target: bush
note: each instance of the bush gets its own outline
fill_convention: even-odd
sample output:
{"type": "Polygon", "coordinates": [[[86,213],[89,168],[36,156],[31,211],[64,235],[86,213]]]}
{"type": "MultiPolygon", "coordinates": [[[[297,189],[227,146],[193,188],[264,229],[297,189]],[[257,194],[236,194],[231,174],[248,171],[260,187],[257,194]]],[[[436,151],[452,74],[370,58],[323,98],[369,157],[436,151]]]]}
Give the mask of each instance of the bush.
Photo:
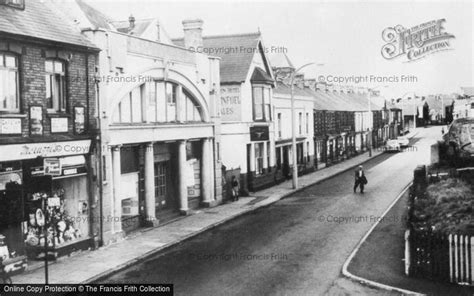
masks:
{"type": "Polygon", "coordinates": [[[454,178],[450,178],[428,186],[425,196],[416,198],[414,202],[413,221],[415,228],[430,228],[436,232],[451,233],[460,232],[474,234],[474,193],[470,185],[464,181],[454,178]]]}

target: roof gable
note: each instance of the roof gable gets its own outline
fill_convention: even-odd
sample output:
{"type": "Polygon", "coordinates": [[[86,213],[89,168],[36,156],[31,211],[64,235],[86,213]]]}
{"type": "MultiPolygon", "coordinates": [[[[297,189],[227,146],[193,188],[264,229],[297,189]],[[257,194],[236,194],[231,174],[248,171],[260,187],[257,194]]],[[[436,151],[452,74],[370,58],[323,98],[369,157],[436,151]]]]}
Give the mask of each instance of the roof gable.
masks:
{"type": "MultiPolygon", "coordinates": [[[[261,37],[261,33],[250,33],[246,34],[212,36],[203,37],[203,47],[202,52],[214,56],[221,58],[220,65],[221,83],[240,83],[245,82],[251,69],[251,65],[254,60],[255,53],[259,50],[258,44],[259,45],[261,37]]],[[[173,42],[179,46],[184,46],[184,38],[174,39],[173,42]]]]}

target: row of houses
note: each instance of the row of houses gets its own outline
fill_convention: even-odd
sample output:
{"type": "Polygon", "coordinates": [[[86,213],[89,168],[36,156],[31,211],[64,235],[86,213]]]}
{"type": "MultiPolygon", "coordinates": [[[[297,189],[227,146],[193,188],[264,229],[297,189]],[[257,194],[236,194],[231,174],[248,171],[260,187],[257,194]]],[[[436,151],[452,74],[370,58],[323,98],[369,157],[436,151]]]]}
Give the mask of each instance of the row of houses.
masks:
{"type": "Polygon", "coordinates": [[[286,55],[284,63],[273,63],[265,52],[261,33],[203,37],[203,22],[197,19],[183,21],[183,38],[171,39],[157,19],[114,21],[81,0],[63,1],[4,0],[0,4],[0,231],[10,251],[36,259],[46,243],[60,254],[116,241],[139,228],[156,226],[179,215],[188,215],[198,208],[218,206],[229,198],[231,178],[235,176],[240,181],[241,195],[269,187],[288,178],[294,164],[301,175],[351,157],[368,149],[370,143],[377,147],[387,139],[395,137],[401,132],[401,109],[373,92],[363,92],[319,83],[298,74],[294,87],[297,134],[297,150],[291,149],[291,86],[288,81],[295,69],[286,55]],[[204,53],[217,48],[224,49],[212,56],[204,53]],[[293,152],[298,163],[292,164],[293,152]]]}

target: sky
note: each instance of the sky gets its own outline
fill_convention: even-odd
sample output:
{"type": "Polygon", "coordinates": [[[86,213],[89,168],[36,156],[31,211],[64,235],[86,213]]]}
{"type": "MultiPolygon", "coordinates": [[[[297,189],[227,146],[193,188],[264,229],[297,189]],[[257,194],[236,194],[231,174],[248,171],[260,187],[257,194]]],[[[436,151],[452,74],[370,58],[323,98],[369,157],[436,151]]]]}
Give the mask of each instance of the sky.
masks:
{"type": "Polygon", "coordinates": [[[204,22],[203,35],[215,35],[244,33],[260,31],[266,48],[276,54],[286,53],[296,67],[308,63],[314,63],[303,70],[305,77],[333,83],[378,89],[387,97],[410,96],[414,91],[417,95],[462,93],[460,87],[474,85],[473,65],[474,61],[474,37],[473,24],[474,6],[472,1],[440,1],[435,2],[417,1],[404,2],[400,1],[330,1],[299,1],[259,2],[229,0],[220,2],[186,1],[130,0],[88,0],[86,1],[116,20],[126,20],[131,13],[137,18],[158,18],[171,37],[183,37],[182,20],[190,18],[201,18],[204,22]],[[448,50],[431,53],[418,60],[407,62],[406,55],[391,59],[382,58],[381,49],[387,43],[382,38],[382,33],[386,28],[400,25],[407,29],[433,20],[444,19],[444,32],[454,35],[449,41],[448,50]]]}

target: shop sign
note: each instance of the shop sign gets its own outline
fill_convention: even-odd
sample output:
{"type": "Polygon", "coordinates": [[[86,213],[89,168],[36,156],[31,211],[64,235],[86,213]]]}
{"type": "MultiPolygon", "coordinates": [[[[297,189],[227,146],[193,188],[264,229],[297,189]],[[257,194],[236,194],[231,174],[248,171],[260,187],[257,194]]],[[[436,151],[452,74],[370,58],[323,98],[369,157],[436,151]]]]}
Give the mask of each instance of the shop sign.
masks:
{"type": "Polygon", "coordinates": [[[269,127],[267,126],[254,126],[250,127],[250,135],[251,141],[268,141],[269,139],[269,127]]]}
{"type": "Polygon", "coordinates": [[[59,159],[57,158],[45,158],[43,163],[44,171],[44,175],[59,176],[60,176],[62,172],[61,168],[61,164],[59,159]]]}
{"type": "Polygon", "coordinates": [[[220,94],[221,92],[221,121],[241,121],[241,94],[240,90],[241,88],[238,84],[233,86],[227,86],[221,87],[220,94]]]}
{"type": "Polygon", "coordinates": [[[80,135],[85,133],[85,108],[83,107],[77,106],[75,107],[74,108],[74,133],[80,135]]]}
{"type": "Polygon", "coordinates": [[[58,197],[49,197],[47,200],[48,207],[60,207],[60,198],[58,197]]]}
{"type": "Polygon", "coordinates": [[[73,141],[41,143],[14,144],[12,145],[0,145],[0,161],[20,160],[29,159],[33,159],[39,156],[42,157],[56,157],[73,155],[88,154],[91,146],[91,140],[76,140],[78,141],[73,141]]]}
{"type": "Polygon", "coordinates": [[[22,122],[21,118],[1,118],[0,121],[0,134],[4,135],[9,134],[21,134],[22,132],[21,127],[22,129],[22,122]]]}
{"type": "Polygon", "coordinates": [[[51,119],[51,133],[67,133],[68,131],[68,118],[64,117],[54,117],[52,118],[51,119]]]}

